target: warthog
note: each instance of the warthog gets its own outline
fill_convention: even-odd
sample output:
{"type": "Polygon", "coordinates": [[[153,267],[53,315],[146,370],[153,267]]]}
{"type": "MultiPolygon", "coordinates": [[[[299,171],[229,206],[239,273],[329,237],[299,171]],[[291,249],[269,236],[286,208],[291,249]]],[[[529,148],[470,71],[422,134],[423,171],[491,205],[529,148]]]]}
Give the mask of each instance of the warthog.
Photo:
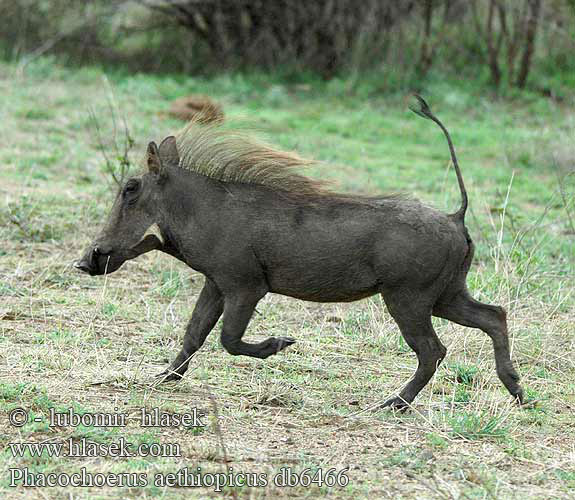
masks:
{"type": "Polygon", "coordinates": [[[462,198],[460,209],[448,215],[403,196],[368,197],[337,194],[290,169],[310,163],[294,154],[282,152],[217,127],[190,126],[177,138],[169,136],[158,147],[152,141],[147,148],[147,173],[128,180],[118,194],[105,227],[75,266],[93,276],[116,271],[125,261],[154,249],[170,254],[205,276],[205,282],[186,330],[182,348],[170,367],[160,375],[167,381],[182,378],[194,353],[200,348],[223,312],[221,343],[230,354],[266,358],[294,343],[292,338],[272,337],[258,343],[244,342],[243,335],[259,300],[269,292],[315,302],[350,302],[380,293],[406,341],[419,358],[415,374],[399,394],[382,405],[405,409],[428,382],[447,353],[432,327],[431,315],[485,331],[493,341],[497,374],[514,399],[522,403],[522,390],[511,362],[505,311],[500,307],[481,303],[470,297],[465,280],[473,258],[473,244],[464,223],[468,199],[450,135],[441,122],[433,115],[424,100],[418,97],[421,107],[414,111],[438,124],[447,139],[462,198]]]}

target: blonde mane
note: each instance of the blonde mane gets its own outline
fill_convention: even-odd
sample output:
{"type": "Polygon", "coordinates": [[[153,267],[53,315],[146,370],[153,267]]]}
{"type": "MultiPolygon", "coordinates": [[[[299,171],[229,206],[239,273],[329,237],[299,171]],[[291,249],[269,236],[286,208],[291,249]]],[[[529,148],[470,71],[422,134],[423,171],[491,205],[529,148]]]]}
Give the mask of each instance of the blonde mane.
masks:
{"type": "Polygon", "coordinates": [[[276,190],[286,191],[303,197],[331,196],[336,195],[325,188],[324,183],[299,174],[295,170],[315,164],[315,161],[303,158],[295,153],[278,150],[269,145],[257,141],[240,131],[225,129],[219,124],[206,125],[193,121],[175,136],[180,159],[180,167],[223,182],[261,185],[276,190]]]}

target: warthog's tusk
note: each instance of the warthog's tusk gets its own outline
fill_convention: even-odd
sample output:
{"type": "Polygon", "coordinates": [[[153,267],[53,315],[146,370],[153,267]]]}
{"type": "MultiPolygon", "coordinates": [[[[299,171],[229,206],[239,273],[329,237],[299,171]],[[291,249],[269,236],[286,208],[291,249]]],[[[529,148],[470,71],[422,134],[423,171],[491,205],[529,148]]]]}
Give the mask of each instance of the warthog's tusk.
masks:
{"type": "Polygon", "coordinates": [[[156,237],[161,243],[163,246],[164,242],[164,239],[162,235],[159,227],[157,223],[154,223],[148,228],[142,237],[140,241],[143,241],[147,236],[152,235],[156,237]]]}

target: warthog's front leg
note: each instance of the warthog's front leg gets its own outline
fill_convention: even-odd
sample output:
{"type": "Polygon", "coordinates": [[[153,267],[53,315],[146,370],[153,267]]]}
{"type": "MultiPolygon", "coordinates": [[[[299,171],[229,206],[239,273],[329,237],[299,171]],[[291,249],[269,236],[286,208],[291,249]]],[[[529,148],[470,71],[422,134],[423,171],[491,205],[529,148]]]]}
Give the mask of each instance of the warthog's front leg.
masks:
{"type": "Polygon", "coordinates": [[[180,380],[188,368],[189,362],[192,356],[203,344],[208,335],[215,325],[222,313],[224,304],[222,296],[214,283],[206,277],[204,286],[197,301],[191,318],[187,326],[182,348],[174,361],[167,370],[161,373],[158,377],[164,377],[163,381],[180,380]]]}
{"type": "Polygon", "coordinates": [[[276,338],[271,337],[259,343],[253,344],[242,341],[242,337],[250,320],[257,303],[262,296],[250,292],[230,297],[226,297],[225,301],[221,342],[225,349],[232,355],[244,355],[264,359],[280,351],[295,342],[293,338],[281,337],[276,338]]]}

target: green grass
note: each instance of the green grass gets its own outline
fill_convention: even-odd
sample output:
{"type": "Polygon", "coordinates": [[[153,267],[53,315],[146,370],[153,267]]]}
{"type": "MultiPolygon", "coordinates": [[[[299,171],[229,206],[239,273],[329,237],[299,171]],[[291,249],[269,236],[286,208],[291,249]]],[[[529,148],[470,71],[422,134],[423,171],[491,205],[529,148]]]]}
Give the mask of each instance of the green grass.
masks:
{"type": "Polygon", "coordinates": [[[129,158],[137,165],[149,140],[160,140],[182,125],[164,115],[172,99],[191,93],[207,93],[222,103],[227,120],[249,125],[263,138],[326,163],[309,171],[347,192],[377,193],[404,191],[448,212],[459,206],[459,195],[444,139],[437,128],[409,112],[403,92],[383,93],[371,81],[286,82],[264,75],[224,75],[210,79],[107,72],[97,68],[66,69],[47,57],[31,61],[24,75],[16,75],[14,64],[0,63],[2,184],[0,188],[0,424],[0,495],[94,498],[135,498],[142,495],[170,498],[203,498],[214,494],[210,488],[188,489],[165,487],[7,490],[7,470],[15,461],[6,452],[7,443],[88,437],[108,443],[122,437],[137,443],[179,443],[183,458],[21,459],[38,471],[70,472],[85,467],[94,473],[173,473],[186,466],[219,473],[232,466],[235,471],[273,476],[284,466],[296,471],[349,467],[346,487],[225,488],[225,495],[241,498],[382,498],[386,495],[401,498],[564,498],[574,495],[573,438],[575,395],[574,339],[575,217],[575,114],[572,107],[526,93],[495,100],[474,85],[431,78],[423,93],[453,136],[471,201],[467,224],[478,249],[468,282],[475,297],[507,308],[514,358],[533,408],[517,409],[495,375],[491,341],[483,333],[434,319],[436,330],[448,348],[448,357],[407,414],[394,414],[377,406],[400,389],[412,375],[417,361],[378,297],[351,304],[311,304],[273,295],[261,301],[247,333],[248,340],[261,340],[270,335],[296,337],[295,346],[265,361],[226,355],[218,342],[217,325],[181,383],[157,386],[154,378],[176,354],[204,278],[159,252],[142,256],[107,278],[91,278],[75,272],[71,265],[102,224],[116,192],[101,152],[92,116],[96,117],[113,166],[122,163],[123,116],[135,141],[129,158]],[[141,406],[181,414],[195,407],[207,415],[207,427],[144,429],[131,420],[125,429],[69,428],[49,429],[45,422],[12,428],[5,417],[16,406],[45,418],[50,408],[71,407],[84,411],[136,413],[141,406]]]}
{"type": "Polygon", "coordinates": [[[454,436],[466,439],[472,440],[488,438],[495,439],[502,439],[506,437],[508,433],[507,429],[502,424],[502,419],[496,416],[459,413],[451,419],[452,431],[454,436]]]}

